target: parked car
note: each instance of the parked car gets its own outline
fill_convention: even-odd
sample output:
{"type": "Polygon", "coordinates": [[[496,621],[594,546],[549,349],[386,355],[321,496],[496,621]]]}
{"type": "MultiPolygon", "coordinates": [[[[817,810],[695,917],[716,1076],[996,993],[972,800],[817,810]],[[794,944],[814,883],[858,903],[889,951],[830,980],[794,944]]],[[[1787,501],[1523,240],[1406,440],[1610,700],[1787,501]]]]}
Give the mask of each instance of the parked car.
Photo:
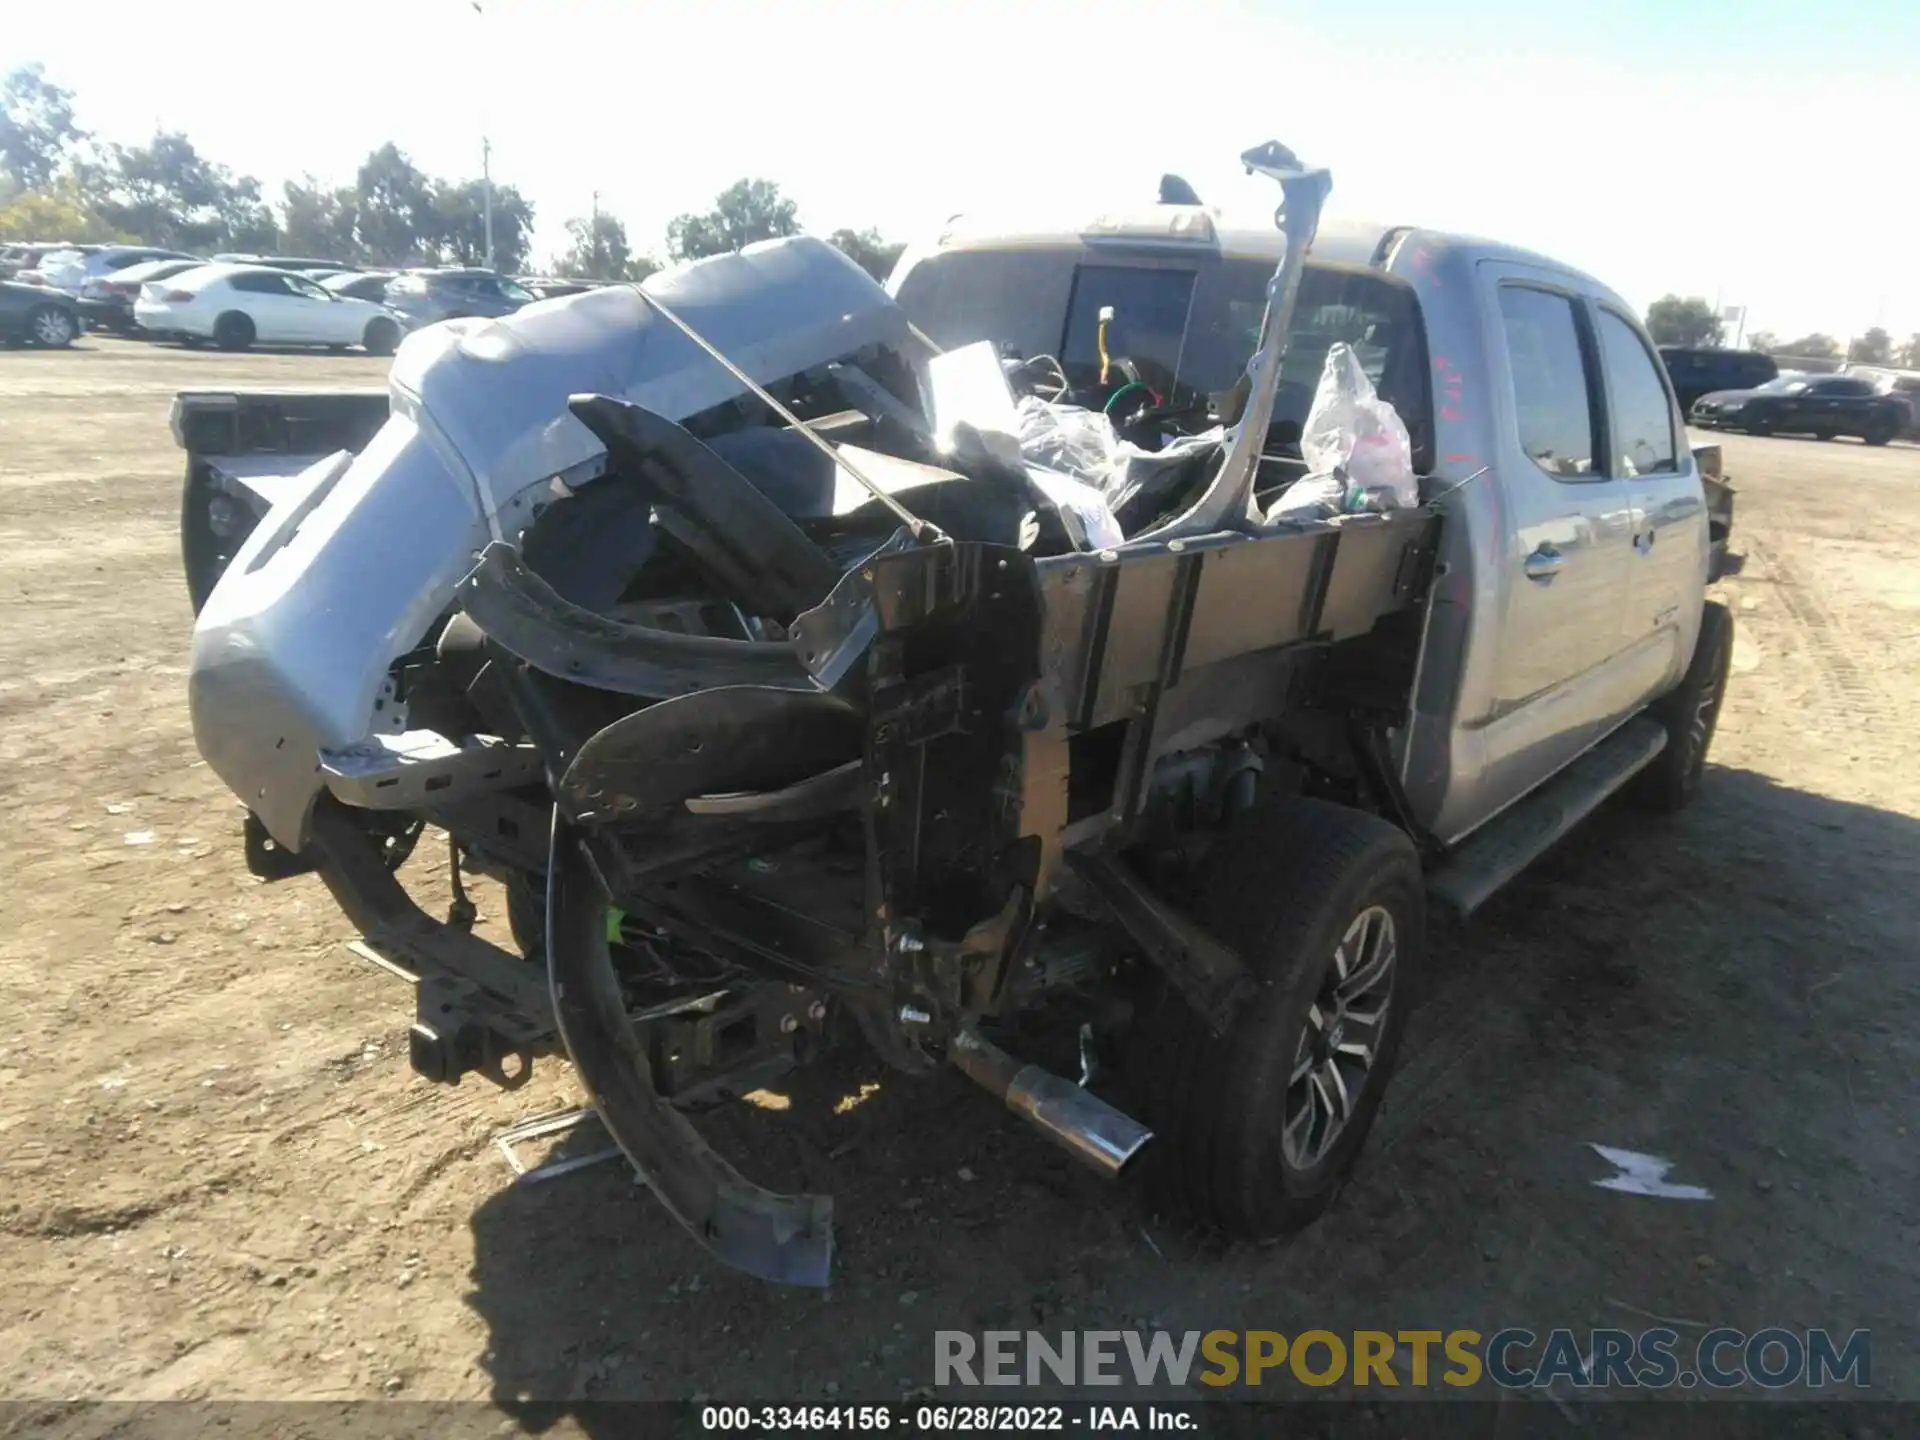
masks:
{"type": "Polygon", "coordinates": [[[215,263],[235,264],[303,272],[314,269],[323,269],[336,272],[359,269],[359,267],[336,260],[313,257],[224,253],[211,257],[215,263]]]}
{"type": "Polygon", "coordinates": [[[87,280],[81,290],[78,302],[80,313],[90,328],[106,329],[125,335],[139,334],[139,327],[133,316],[134,303],[145,283],[169,279],[207,263],[190,258],[146,261],[87,280]]]}
{"type": "Polygon", "coordinates": [[[35,270],[43,256],[56,251],[77,250],[84,252],[100,248],[94,244],[76,244],[68,242],[13,242],[0,247],[0,279],[17,279],[23,273],[35,270]]]}
{"type": "Polygon", "coordinates": [[[1882,392],[1869,377],[1850,375],[1813,375],[1789,372],[1754,388],[1711,392],[1694,403],[1690,416],[1693,423],[1706,428],[1739,430],[1754,434],[1803,433],[1828,441],[1840,435],[1856,435],[1871,445],[1885,445],[1905,431],[1913,420],[1912,402],[1903,394],[1882,392]]]}
{"type": "Polygon", "coordinates": [[[551,299],[600,287],[610,282],[587,280],[518,276],[518,282],[538,299],[551,299]]]}
{"type": "Polygon", "coordinates": [[[518,282],[488,270],[469,268],[446,269],[409,271],[395,277],[387,286],[386,302],[410,328],[450,319],[471,317],[492,318],[507,315],[538,298],[518,282]]]}
{"type": "Polygon", "coordinates": [[[670,1212],[725,1261],[778,1282],[828,1283],[831,1199],[761,1190],[700,1140],[685,1113],[857,1037],[904,1076],[953,1065],[1105,1177],[1141,1164],[1165,1204],[1232,1233],[1268,1236],[1304,1226],[1331,1202],[1364,1142],[1424,978],[1428,899],[1468,913],[1614,793],[1671,812],[1699,792],[1730,665],[1732,617],[1708,599],[1711,501],[1665,373],[1632,307],[1597,280],[1532,253],[1411,227],[1316,227],[1329,179],[1271,143],[1239,158],[1281,185],[1284,234],[1226,229],[1196,203],[1088,231],[977,234],[907,251],[888,291],[817,236],[776,240],[494,321],[478,338],[432,329],[408,341],[387,395],[181,395],[172,427],[188,458],[181,547],[196,613],[188,697],[200,753],[244,804],[247,863],[263,879],[314,870],[372,948],[418,981],[408,1055],[423,1076],[520,1084],[538,1055],[566,1053],[615,1141],[670,1212]],[[1307,473],[1298,422],[1335,344],[1347,346],[1411,436],[1411,471],[1384,512],[1295,519],[1285,497],[1307,473]],[[1067,427],[1104,413],[1145,444],[1096,506],[965,425],[929,432],[981,391],[1067,427]],[[393,875],[429,824],[446,830],[463,869],[503,878],[518,957],[422,907],[393,875]],[[988,346],[1020,346],[1009,376],[988,346]]]}
{"type": "Polygon", "coordinates": [[[0,281],[0,340],[9,345],[31,344],[49,348],[67,347],[81,331],[82,323],[77,303],[63,291],[11,281],[0,281]]]}
{"type": "Polygon", "coordinates": [[[177,338],[190,348],[208,340],[223,350],[243,350],[256,343],[345,347],[358,344],[374,355],[392,354],[402,333],[398,321],[381,305],[335,294],[303,277],[281,270],[255,266],[205,265],[169,280],[147,284],[134,306],[135,319],[144,330],[177,338]]]}
{"type": "Polygon", "coordinates": [[[82,294],[88,281],[152,260],[182,259],[205,263],[185,252],[160,247],[109,245],[90,249],[72,249],[44,254],[35,268],[15,277],[28,283],[41,283],[64,291],[77,298],[82,294]]]}
{"type": "Polygon", "coordinates": [[[323,288],[343,297],[384,303],[388,284],[394,277],[394,272],[373,271],[369,272],[345,272],[320,282],[323,288]]]}
{"type": "Polygon", "coordinates": [[[1906,369],[1853,362],[1846,365],[1840,373],[1861,377],[1870,381],[1878,392],[1904,397],[1912,409],[1904,438],[1920,442],[1920,370],[1906,369]]]}
{"type": "Polygon", "coordinates": [[[1772,380],[1779,373],[1777,364],[1770,356],[1756,351],[1662,346],[1659,351],[1683,412],[1690,412],[1695,401],[1710,392],[1753,388],[1772,380]]]}

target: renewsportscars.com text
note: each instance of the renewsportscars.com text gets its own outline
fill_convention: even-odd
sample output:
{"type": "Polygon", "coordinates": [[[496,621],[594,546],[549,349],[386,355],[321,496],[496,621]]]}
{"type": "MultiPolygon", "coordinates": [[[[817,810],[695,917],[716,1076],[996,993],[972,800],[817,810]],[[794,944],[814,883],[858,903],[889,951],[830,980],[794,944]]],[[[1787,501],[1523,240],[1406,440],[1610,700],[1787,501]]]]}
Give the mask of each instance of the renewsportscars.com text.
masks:
{"type": "Polygon", "coordinates": [[[1641,1331],[1503,1328],[1486,1334],[1478,1330],[1232,1331],[935,1332],[935,1386],[1101,1385],[1251,1387],[1266,1385],[1328,1386],[1541,1388],[1562,1383],[1585,1389],[1870,1388],[1871,1332],[1856,1329],[1841,1337],[1825,1330],[1714,1328],[1691,1342],[1664,1325],[1641,1331]]]}

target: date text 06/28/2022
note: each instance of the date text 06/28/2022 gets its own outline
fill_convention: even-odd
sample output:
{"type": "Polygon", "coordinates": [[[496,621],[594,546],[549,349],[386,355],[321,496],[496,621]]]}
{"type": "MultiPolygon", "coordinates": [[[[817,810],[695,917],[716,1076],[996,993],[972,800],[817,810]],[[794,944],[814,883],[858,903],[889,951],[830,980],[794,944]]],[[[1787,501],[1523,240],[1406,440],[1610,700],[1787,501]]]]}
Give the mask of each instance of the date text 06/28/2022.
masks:
{"type": "Polygon", "coordinates": [[[1172,1434],[1197,1431],[1200,1421],[1192,1409],[1166,1405],[1035,1404],[1003,1405],[934,1402],[881,1405],[743,1406],[704,1406],[700,1413],[701,1429],[710,1432],[782,1433],[800,1431],[841,1431],[876,1434],[898,1430],[906,1434],[955,1433],[1063,1433],[1070,1430],[1093,1435],[1140,1431],[1172,1434]]]}

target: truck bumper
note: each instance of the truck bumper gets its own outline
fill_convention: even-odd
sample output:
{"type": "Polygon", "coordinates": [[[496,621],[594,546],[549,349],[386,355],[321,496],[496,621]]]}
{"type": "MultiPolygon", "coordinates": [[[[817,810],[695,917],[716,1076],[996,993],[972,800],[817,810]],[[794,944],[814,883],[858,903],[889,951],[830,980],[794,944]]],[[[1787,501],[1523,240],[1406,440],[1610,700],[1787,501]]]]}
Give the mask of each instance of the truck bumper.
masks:
{"type": "Polygon", "coordinates": [[[361,741],[385,718],[382,692],[393,660],[417,643],[441,614],[487,536],[473,486],[410,420],[395,416],[358,458],[341,451],[292,478],[215,582],[196,620],[189,678],[189,704],[197,746],[208,763],[284,848],[297,852],[307,844],[310,808],[321,787],[318,752],[361,741]]]}

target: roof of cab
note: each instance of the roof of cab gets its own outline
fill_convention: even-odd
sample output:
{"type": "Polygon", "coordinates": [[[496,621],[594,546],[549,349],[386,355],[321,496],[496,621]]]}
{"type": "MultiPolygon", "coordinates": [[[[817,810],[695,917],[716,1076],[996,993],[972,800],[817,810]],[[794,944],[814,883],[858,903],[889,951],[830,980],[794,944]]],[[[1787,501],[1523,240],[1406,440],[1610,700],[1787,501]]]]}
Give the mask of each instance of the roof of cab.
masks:
{"type": "MultiPolygon", "coordinates": [[[[1282,248],[1282,233],[1273,225],[1257,226],[1230,222],[1216,209],[1195,205],[1151,204],[1095,215],[1080,223],[1004,224],[1000,216],[964,213],[950,217],[931,250],[1080,248],[1101,245],[1166,247],[1170,252],[1189,247],[1229,258],[1277,262],[1282,248]]],[[[1389,268],[1392,256],[1406,238],[1415,235],[1436,260],[1448,254],[1556,271],[1604,289],[1588,275],[1549,257],[1478,237],[1368,220],[1327,217],[1319,223],[1313,247],[1313,259],[1322,264],[1389,268]]]]}
{"type": "MultiPolygon", "coordinates": [[[[940,250],[1073,247],[1100,243],[1165,245],[1171,248],[1195,247],[1233,258],[1277,260],[1281,249],[1281,234],[1276,228],[1239,225],[1225,220],[1219,212],[1204,206],[1159,204],[1101,213],[1076,224],[1063,221],[1009,224],[1003,216],[969,212],[951,216],[932,247],[940,250]]],[[[1367,263],[1391,227],[1374,222],[1326,220],[1319,226],[1314,251],[1334,263],[1367,263]]]]}

